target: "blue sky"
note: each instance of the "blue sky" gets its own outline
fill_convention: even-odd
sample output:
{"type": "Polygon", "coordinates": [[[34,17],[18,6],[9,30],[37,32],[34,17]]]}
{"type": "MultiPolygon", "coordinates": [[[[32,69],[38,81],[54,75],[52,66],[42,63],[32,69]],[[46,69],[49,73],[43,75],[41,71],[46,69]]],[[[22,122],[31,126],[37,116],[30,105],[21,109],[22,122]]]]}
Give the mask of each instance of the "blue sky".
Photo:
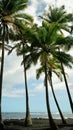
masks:
{"type": "MultiPolygon", "coordinates": [[[[23,66],[21,66],[22,57],[17,57],[15,52],[13,52],[10,56],[5,55],[4,75],[3,83],[2,98],[2,111],[5,112],[24,112],[26,111],[25,94],[24,75],[23,72],[23,66]]],[[[39,62],[37,66],[33,66],[27,71],[28,79],[28,85],[29,95],[30,111],[33,112],[46,112],[45,94],[45,89],[43,83],[44,76],[43,74],[39,80],[36,80],[36,68],[40,67],[39,66],[39,62]]],[[[40,3],[39,0],[29,0],[29,5],[27,10],[26,11],[27,13],[32,15],[34,18],[34,22],[38,23],[40,26],[40,20],[39,22],[38,16],[43,14],[44,10],[46,11],[48,9],[48,5],[52,5],[55,6],[55,3],[58,7],[59,6],[64,4],[66,7],[67,11],[72,12],[73,10],[72,4],[73,0],[44,0],[40,0],[40,3]],[[56,3],[54,2],[56,1],[56,3]]],[[[67,111],[71,112],[71,110],[69,104],[67,93],[65,87],[64,81],[62,82],[61,82],[56,78],[58,77],[53,76],[53,80],[55,92],[59,103],[61,108],[63,112],[67,111]]],[[[72,98],[73,100],[73,69],[71,70],[65,68],[66,72],[68,72],[69,76],[68,77],[67,76],[69,85],[72,98]]],[[[51,108],[52,112],[57,112],[57,109],[54,102],[50,88],[50,85],[49,88],[49,95],[51,108]]],[[[72,50],[70,52],[73,56],[73,50],[72,50]]]]}

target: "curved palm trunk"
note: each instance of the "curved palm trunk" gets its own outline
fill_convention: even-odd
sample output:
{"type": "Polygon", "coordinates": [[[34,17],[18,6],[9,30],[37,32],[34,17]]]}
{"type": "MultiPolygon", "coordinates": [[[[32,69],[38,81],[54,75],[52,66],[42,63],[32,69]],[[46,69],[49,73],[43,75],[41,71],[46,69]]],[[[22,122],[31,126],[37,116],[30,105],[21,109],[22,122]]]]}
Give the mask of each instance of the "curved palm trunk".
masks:
{"type": "MultiPolygon", "coordinates": [[[[25,122],[25,126],[29,126],[32,125],[32,120],[31,119],[29,107],[29,100],[28,93],[27,80],[26,72],[25,63],[24,64],[24,74],[25,82],[25,86],[26,98],[26,113],[25,122]]],[[[23,58],[24,60],[24,56],[23,54],[23,58]]]]}
{"type": "Polygon", "coordinates": [[[1,107],[2,95],[2,87],[3,79],[3,75],[4,63],[4,45],[5,33],[5,25],[3,29],[2,44],[2,54],[1,61],[1,65],[0,78],[0,123],[1,127],[3,127],[2,124],[2,116],[1,107]]]}
{"type": "Polygon", "coordinates": [[[66,77],[64,69],[62,62],[61,64],[62,70],[65,83],[67,91],[70,104],[72,112],[73,114],[73,105],[72,100],[69,89],[66,77]]]}
{"type": "Polygon", "coordinates": [[[62,120],[62,123],[65,124],[66,124],[66,121],[62,113],[57,100],[54,92],[52,81],[52,74],[53,73],[49,74],[50,78],[49,82],[50,84],[53,95],[55,102],[57,107],[62,120]]]}
{"type": "Polygon", "coordinates": [[[46,98],[47,111],[50,124],[50,125],[52,129],[53,130],[59,130],[59,129],[55,123],[52,117],[52,115],[50,109],[49,101],[48,92],[48,82],[47,77],[46,64],[45,65],[45,86],[46,98]]]}

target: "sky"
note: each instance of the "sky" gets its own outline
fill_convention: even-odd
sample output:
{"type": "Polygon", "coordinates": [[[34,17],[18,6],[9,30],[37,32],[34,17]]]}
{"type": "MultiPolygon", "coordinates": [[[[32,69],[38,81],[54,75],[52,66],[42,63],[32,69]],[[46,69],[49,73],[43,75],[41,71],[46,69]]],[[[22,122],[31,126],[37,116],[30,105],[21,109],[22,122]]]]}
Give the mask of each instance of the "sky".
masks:
{"type": "MultiPolygon", "coordinates": [[[[25,83],[24,79],[23,66],[21,66],[22,58],[21,56],[17,57],[15,51],[13,51],[13,53],[9,55],[5,54],[4,74],[3,81],[2,99],[2,112],[24,112],[26,111],[26,107],[25,90],[25,83]]],[[[45,112],[47,111],[46,108],[45,89],[44,84],[43,85],[44,75],[41,75],[40,79],[38,80],[36,80],[36,70],[39,66],[39,62],[38,65],[34,66],[32,64],[31,68],[27,71],[28,78],[27,76],[28,84],[29,99],[30,111],[33,112],[45,112]]],[[[34,22],[40,25],[40,20],[38,17],[38,16],[43,14],[48,8],[49,5],[56,6],[58,6],[65,5],[66,9],[68,12],[72,12],[73,10],[72,4],[70,3],[73,3],[73,0],[40,0],[40,3],[39,0],[29,0],[29,5],[25,12],[32,15],[34,18],[34,22]]],[[[65,86],[64,81],[60,82],[54,74],[53,79],[54,88],[56,95],[57,99],[60,105],[62,111],[65,112],[70,112],[71,114],[71,111],[68,98],[67,93],[65,86]]],[[[65,70],[68,74],[67,78],[71,94],[73,100],[73,69],[71,69],[65,68],[65,70]]],[[[52,112],[57,112],[57,109],[51,92],[50,85],[49,87],[49,95],[50,107],[52,112]]],[[[70,54],[73,55],[73,51],[71,49],[70,54]]]]}

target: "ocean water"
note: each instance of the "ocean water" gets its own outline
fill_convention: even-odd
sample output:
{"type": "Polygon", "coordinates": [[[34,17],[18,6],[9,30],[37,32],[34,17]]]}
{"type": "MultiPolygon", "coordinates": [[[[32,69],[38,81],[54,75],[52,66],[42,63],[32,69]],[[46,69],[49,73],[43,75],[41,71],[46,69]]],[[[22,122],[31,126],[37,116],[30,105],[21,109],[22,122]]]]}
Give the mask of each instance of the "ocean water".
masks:
{"type": "MultiPolygon", "coordinates": [[[[4,112],[2,113],[2,117],[3,121],[5,119],[24,119],[25,117],[25,112],[10,112],[6,113],[8,112],[4,112]]],[[[34,118],[48,118],[48,116],[46,112],[31,112],[31,117],[34,118]]],[[[63,113],[63,114],[66,119],[69,118],[73,118],[73,114],[72,114],[68,112],[67,113],[63,113]]],[[[52,113],[54,119],[60,119],[60,115],[57,113],[52,113]]]]}

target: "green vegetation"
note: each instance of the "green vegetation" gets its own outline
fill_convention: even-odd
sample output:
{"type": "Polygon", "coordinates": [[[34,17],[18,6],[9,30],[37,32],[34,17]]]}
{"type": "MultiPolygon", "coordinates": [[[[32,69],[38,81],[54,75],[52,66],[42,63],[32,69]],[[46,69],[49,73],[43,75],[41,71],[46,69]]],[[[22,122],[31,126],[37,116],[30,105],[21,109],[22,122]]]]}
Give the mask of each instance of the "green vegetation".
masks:
{"type": "Polygon", "coordinates": [[[59,129],[57,125],[55,123],[53,119],[52,114],[50,109],[50,105],[48,91],[49,93],[48,86],[48,81],[49,81],[56,104],[60,114],[63,123],[65,124],[66,122],[63,115],[58,103],[54,90],[54,88],[52,78],[53,73],[55,73],[61,81],[64,78],[68,95],[72,111],[73,113],[73,107],[72,100],[69,89],[68,83],[67,81],[65,72],[64,67],[65,66],[72,68],[73,61],[73,57],[69,54],[67,53],[71,48],[73,44],[72,27],[73,18],[73,14],[69,14],[65,11],[65,7],[63,5],[59,8],[54,8],[50,7],[47,13],[40,17],[42,20],[42,24],[43,25],[39,26],[38,25],[33,23],[33,16],[29,16],[22,11],[26,8],[28,4],[28,0],[22,0],[24,1],[18,0],[1,0],[0,3],[0,13],[1,11],[0,18],[0,43],[1,55],[0,59],[1,63],[0,76],[0,123],[2,123],[1,109],[2,91],[3,76],[4,70],[3,72],[4,64],[4,57],[5,49],[7,49],[9,55],[15,48],[17,56],[21,55],[23,58],[22,64],[24,68],[25,89],[26,93],[26,113],[25,124],[26,126],[31,125],[32,125],[32,121],[30,115],[29,96],[28,92],[27,71],[31,66],[31,64],[32,64],[36,65],[39,60],[40,65],[40,69],[39,67],[37,71],[36,69],[36,76],[38,80],[42,72],[43,74],[44,72],[43,84],[44,82],[45,90],[46,104],[48,116],[50,124],[50,127],[55,130],[59,129]],[[15,40],[15,44],[9,45],[9,41],[10,39],[13,43],[15,40]],[[68,36],[65,36],[64,31],[68,32],[68,36]]]}

